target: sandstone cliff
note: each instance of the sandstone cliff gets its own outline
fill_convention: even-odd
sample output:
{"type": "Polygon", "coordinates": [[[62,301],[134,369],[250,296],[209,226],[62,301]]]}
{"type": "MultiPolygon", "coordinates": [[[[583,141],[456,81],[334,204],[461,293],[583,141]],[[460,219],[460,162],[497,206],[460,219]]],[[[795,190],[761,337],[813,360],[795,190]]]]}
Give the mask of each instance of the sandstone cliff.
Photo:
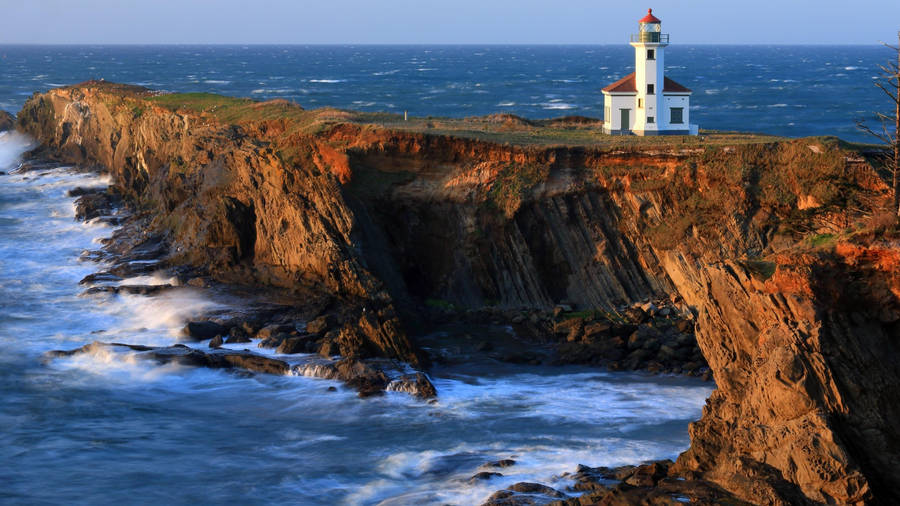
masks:
{"type": "Polygon", "coordinates": [[[691,426],[692,446],[676,463],[676,473],[711,481],[747,500],[763,503],[895,503],[900,497],[891,484],[900,483],[898,405],[900,315],[896,223],[872,224],[888,189],[864,160],[832,138],[755,143],[740,139],[681,147],[673,143],[593,146],[507,145],[473,135],[442,135],[412,129],[378,127],[343,111],[305,111],[284,102],[256,103],[203,96],[158,96],[146,90],[103,83],[88,83],[33,97],[18,116],[18,127],[42,141],[47,155],[109,169],[123,194],[154,216],[154,228],[169,235],[174,261],[204,266],[223,279],[269,283],[317,294],[333,294],[355,311],[341,338],[347,353],[382,354],[416,361],[394,307],[407,314],[431,298],[463,307],[498,306],[546,308],[563,301],[585,308],[612,308],[653,296],[682,298],[698,315],[697,338],[718,383],[700,421],[691,426]]]}
{"type": "Polygon", "coordinates": [[[5,111],[0,110],[0,132],[12,129],[15,125],[15,119],[12,115],[5,111]]]}

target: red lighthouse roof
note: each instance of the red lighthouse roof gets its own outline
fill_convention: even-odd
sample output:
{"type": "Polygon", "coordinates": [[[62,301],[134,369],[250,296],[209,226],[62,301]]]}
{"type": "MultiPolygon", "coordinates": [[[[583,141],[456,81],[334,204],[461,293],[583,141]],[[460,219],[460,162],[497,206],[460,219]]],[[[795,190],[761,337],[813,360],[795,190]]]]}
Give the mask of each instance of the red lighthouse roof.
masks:
{"type": "Polygon", "coordinates": [[[648,13],[646,16],[639,20],[639,23],[661,23],[661,20],[655,17],[652,13],[652,8],[648,9],[648,13]]]}

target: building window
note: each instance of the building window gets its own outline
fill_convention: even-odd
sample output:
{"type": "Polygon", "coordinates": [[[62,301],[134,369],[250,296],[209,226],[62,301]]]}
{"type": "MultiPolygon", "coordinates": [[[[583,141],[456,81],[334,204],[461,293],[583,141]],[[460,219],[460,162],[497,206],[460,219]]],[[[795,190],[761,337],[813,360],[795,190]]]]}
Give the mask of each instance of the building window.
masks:
{"type": "Polygon", "coordinates": [[[652,84],[647,84],[647,94],[649,95],[653,95],[655,91],[654,90],[654,85],[652,84]]]}
{"type": "Polygon", "coordinates": [[[670,123],[675,124],[684,124],[683,115],[683,108],[678,108],[670,108],[671,116],[670,123]]]}
{"type": "Polygon", "coordinates": [[[651,49],[648,49],[647,52],[647,60],[655,60],[655,50],[651,49]]]}
{"type": "Polygon", "coordinates": [[[638,108],[643,108],[643,100],[644,99],[640,98],[638,100],[638,108]]]}
{"type": "Polygon", "coordinates": [[[647,122],[651,124],[655,123],[655,118],[651,116],[648,116],[647,118],[647,122]]]}

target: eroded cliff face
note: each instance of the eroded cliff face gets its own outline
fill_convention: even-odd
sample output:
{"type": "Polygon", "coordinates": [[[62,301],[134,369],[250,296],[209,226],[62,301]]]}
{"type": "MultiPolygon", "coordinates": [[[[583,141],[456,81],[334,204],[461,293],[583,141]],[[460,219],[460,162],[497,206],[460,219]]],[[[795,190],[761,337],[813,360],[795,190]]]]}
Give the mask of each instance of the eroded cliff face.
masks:
{"type": "Polygon", "coordinates": [[[153,218],[152,229],[165,235],[171,244],[171,262],[201,266],[222,280],[246,283],[260,282],[295,289],[299,303],[308,297],[335,296],[343,307],[349,324],[341,331],[341,350],[358,356],[387,355],[417,364],[420,358],[409,343],[384,285],[363,266],[351,240],[354,215],[342,199],[338,181],[312,164],[286,164],[267,143],[245,135],[235,128],[153,106],[139,110],[122,102],[123,95],[139,100],[152,95],[145,89],[99,83],[95,85],[65,89],[32,98],[23,109],[17,127],[42,141],[45,154],[72,163],[108,169],[119,192],[153,218]]]}
{"type": "Polygon", "coordinates": [[[564,301],[583,308],[610,308],[652,297],[672,296],[694,308],[698,317],[697,338],[718,383],[700,421],[691,426],[692,446],[674,466],[681,475],[709,480],[745,499],[760,503],[896,503],[900,451],[897,418],[900,317],[897,240],[846,232],[866,228],[867,217],[885,201],[886,187],[866,163],[833,140],[813,139],[721,147],[624,149],[524,147],[333,121],[301,131],[273,114],[224,122],[215,112],[158,107],[146,90],[91,83],[33,97],[18,116],[19,128],[35,136],[53,153],[67,161],[105,166],[125,193],[155,216],[154,226],[170,235],[176,261],[204,265],[224,279],[256,281],[332,294],[359,309],[343,341],[372,352],[416,360],[393,307],[413,308],[430,298],[464,307],[499,306],[547,308],[564,301]]]}

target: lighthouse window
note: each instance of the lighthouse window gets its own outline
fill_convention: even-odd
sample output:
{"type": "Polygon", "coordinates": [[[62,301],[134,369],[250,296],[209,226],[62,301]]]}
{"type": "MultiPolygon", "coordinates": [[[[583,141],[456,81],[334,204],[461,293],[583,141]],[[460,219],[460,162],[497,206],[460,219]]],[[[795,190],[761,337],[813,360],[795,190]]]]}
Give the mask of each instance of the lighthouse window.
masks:
{"type": "Polygon", "coordinates": [[[653,84],[647,84],[647,94],[650,95],[651,95],[655,93],[654,86],[653,84]]]}
{"type": "Polygon", "coordinates": [[[647,122],[653,124],[651,123],[655,123],[655,118],[651,116],[648,116],[647,118],[647,122]]]}
{"type": "Polygon", "coordinates": [[[648,49],[647,52],[647,60],[655,60],[655,50],[651,49],[648,49]]]}
{"type": "Polygon", "coordinates": [[[670,123],[675,124],[683,124],[683,108],[671,108],[671,118],[670,123]]]}
{"type": "Polygon", "coordinates": [[[643,100],[644,99],[640,98],[638,100],[638,108],[643,108],[643,100]]]}

